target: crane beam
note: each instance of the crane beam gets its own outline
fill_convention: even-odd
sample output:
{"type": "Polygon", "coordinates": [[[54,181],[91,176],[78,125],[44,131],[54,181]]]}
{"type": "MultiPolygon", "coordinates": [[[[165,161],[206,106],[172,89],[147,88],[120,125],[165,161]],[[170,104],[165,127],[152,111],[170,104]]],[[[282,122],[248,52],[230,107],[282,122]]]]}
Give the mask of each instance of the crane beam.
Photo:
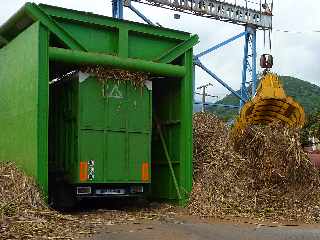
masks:
{"type": "Polygon", "coordinates": [[[239,25],[252,25],[257,29],[266,30],[270,30],[272,27],[272,13],[268,11],[252,9],[250,8],[216,0],[124,0],[124,6],[130,6],[132,1],[169,9],[173,10],[210,18],[239,25]]]}

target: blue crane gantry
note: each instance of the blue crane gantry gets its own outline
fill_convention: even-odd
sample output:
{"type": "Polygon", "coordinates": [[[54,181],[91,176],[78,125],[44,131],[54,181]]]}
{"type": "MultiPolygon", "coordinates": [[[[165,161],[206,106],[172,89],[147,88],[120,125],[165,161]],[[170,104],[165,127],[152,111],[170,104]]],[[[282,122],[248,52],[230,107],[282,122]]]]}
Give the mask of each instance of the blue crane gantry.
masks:
{"type": "MultiPolygon", "coordinates": [[[[210,48],[198,54],[194,55],[194,65],[199,67],[233,94],[240,99],[240,106],[232,106],[220,104],[221,106],[234,108],[239,107],[241,108],[245,102],[255,95],[257,84],[257,73],[256,64],[257,60],[256,41],[256,31],[261,30],[270,32],[272,28],[272,16],[273,0],[270,4],[265,0],[254,1],[242,0],[244,4],[240,5],[238,0],[233,0],[234,3],[218,0],[132,0],[133,1],[146,4],[200,16],[244,26],[245,31],[210,48]],[[245,40],[243,62],[242,79],[239,93],[233,89],[200,61],[201,57],[214,51],[244,36],[245,40]],[[248,8],[248,3],[252,3],[255,7],[248,8]],[[251,84],[251,92],[248,92],[248,85],[251,84]]],[[[131,0],[116,0],[112,0],[112,9],[113,17],[123,19],[123,8],[127,7],[131,10],[147,23],[152,25],[156,25],[151,21],[131,4],[131,0]]],[[[205,104],[210,106],[210,103],[205,104]]]]}

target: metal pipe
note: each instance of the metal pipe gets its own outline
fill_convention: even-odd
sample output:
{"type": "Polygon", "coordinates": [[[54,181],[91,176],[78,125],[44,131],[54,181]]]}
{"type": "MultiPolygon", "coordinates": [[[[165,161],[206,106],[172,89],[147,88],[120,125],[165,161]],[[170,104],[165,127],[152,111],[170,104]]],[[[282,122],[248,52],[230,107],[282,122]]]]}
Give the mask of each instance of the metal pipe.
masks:
{"type": "Polygon", "coordinates": [[[100,65],[109,66],[122,69],[126,69],[128,70],[146,72],[163,76],[176,77],[184,77],[186,73],[186,70],[184,66],[178,66],[169,64],[157,63],[149,61],[137,59],[126,58],[122,58],[105,54],[100,53],[86,52],[75,50],[71,50],[59,48],[51,47],[49,49],[49,54],[50,60],[79,65],[87,64],[92,65],[100,65]]]}
{"type": "Polygon", "coordinates": [[[247,34],[246,30],[245,32],[243,32],[222,42],[204,51],[200,53],[195,56],[197,58],[199,58],[217,49],[234,41],[239,38],[240,38],[245,35],[247,34]]]}
{"type": "Polygon", "coordinates": [[[160,122],[159,121],[156,117],[155,115],[154,117],[156,125],[160,138],[165,155],[168,163],[172,178],[173,178],[174,186],[175,186],[178,198],[180,200],[182,199],[182,195],[181,195],[179,186],[178,181],[176,177],[172,163],[171,157],[170,157],[166,142],[164,137],[160,122]]]}
{"type": "Polygon", "coordinates": [[[150,25],[156,26],[155,24],[144,15],[137,9],[130,4],[130,5],[127,7],[131,10],[138,16],[143,20],[150,25]]]}
{"type": "Polygon", "coordinates": [[[243,101],[246,102],[247,100],[242,96],[234,90],[222,80],[216,75],[201,63],[201,61],[197,59],[195,59],[195,64],[201,68],[217,81],[223,86],[227,89],[237,97],[243,101]]]}

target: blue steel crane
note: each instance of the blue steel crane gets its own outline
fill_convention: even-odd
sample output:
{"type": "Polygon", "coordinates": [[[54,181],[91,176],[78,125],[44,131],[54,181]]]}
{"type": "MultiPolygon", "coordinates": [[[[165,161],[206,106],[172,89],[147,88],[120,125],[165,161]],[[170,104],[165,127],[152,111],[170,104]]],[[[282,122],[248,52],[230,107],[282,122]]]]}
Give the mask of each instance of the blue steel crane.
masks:
{"type": "MultiPolygon", "coordinates": [[[[264,36],[267,31],[269,34],[270,49],[271,47],[270,35],[272,28],[272,17],[273,1],[242,0],[242,5],[239,0],[222,1],[216,0],[112,0],[113,12],[113,17],[123,19],[123,8],[128,7],[147,23],[156,25],[151,21],[137,9],[132,5],[132,1],[149,5],[186,13],[230,23],[244,26],[245,30],[241,33],[226,40],[198,54],[194,55],[194,65],[199,67],[233,94],[240,99],[240,108],[251,98],[255,95],[257,86],[257,69],[256,64],[257,60],[256,31],[260,30],[264,31],[264,36]],[[236,91],[201,62],[200,58],[242,37],[245,38],[242,75],[241,81],[240,94],[236,91]],[[251,92],[248,91],[248,85],[251,85],[251,92]]],[[[230,107],[234,108],[239,106],[234,106],[222,105],[225,107],[230,107]]]]}

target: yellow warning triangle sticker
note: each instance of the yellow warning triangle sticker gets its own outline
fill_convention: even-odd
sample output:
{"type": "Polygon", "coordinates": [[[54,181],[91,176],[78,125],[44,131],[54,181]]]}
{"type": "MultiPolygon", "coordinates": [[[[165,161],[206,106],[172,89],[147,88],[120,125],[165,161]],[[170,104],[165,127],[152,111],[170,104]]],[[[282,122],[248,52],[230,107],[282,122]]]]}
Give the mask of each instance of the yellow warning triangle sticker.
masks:
{"type": "Polygon", "coordinates": [[[118,85],[114,85],[114,86],[111,91],[109,95],[110,98],[123,98],[123,96],[120,90],[119,91],[119,87],[118,85]]]}

